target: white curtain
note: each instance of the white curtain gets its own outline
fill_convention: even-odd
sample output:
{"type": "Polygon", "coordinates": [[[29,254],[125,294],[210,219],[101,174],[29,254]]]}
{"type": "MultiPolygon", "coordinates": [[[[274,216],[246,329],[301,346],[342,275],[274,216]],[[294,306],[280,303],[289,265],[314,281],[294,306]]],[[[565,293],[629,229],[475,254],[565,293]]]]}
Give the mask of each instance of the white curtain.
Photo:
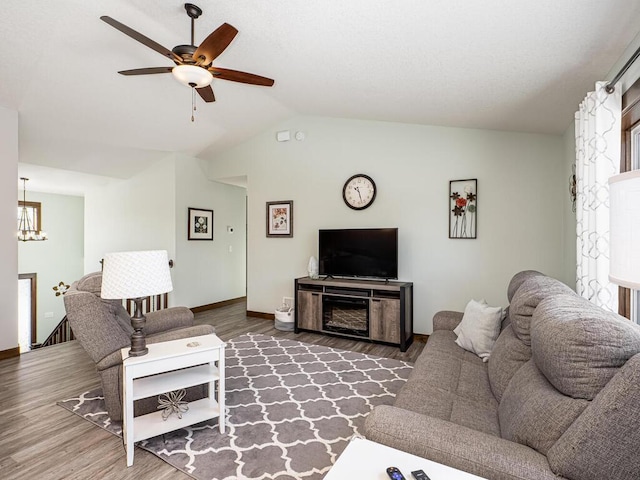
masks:
{"type": "Polygon", "coordinates": [[[577,228],[577,293],[605,309],[617,312],[617,286],[609,282],[609,201],[608,178],[619,173],[621,132],[621,95],[618,88],[610,95],[605,90],[606,82],[597,82],[595,91],[588,94],[581,104],[576,116],[576,175],[577,191],[576,206],[577,228]]]}

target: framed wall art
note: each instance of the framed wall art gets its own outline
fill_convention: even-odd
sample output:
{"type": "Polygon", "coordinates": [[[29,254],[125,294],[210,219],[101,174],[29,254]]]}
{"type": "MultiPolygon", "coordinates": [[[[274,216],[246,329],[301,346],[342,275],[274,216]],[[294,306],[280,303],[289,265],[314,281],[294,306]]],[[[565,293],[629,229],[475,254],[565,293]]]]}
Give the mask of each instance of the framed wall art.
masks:
{"type": "Polygon", "coordinates": [[[477,239],[477,179],[466,179],[464,180],[456,180],[450,181],[449,194],[449,238],[454,239],[477,239]]]}
{"type": "Polygon", "coordinates": [[[279,201],[275,202],[266,202],[266,237],[278,237],[289,238],[293,237],[293,201],[279,201]]]}
{"type": "Polygon", "coordinates": [[[188,208],[188,240],[213,240],[214,216],[213,210],[194,208],[188,208]]]}

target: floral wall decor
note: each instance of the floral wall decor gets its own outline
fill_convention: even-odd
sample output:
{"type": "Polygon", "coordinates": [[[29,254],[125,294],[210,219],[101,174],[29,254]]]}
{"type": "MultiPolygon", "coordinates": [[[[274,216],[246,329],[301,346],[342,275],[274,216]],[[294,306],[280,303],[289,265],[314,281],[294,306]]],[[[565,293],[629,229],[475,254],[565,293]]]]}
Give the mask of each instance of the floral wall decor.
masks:
{"type": "Polygon", "coordinates": [[[450,181],[449,202],[449,238],[454,239],[473,239],[477,238],[477,179],[466,179],[464,180],[456,180],[450,181]]]}
{"type": "Polygon", "coordinates": [[[60,296],[66,294],[67,292],[70,287],[70,285],[66,284],[62,281],[60,281],[59,284],[51,288],[55,291],[55,296],[60,296]]]}

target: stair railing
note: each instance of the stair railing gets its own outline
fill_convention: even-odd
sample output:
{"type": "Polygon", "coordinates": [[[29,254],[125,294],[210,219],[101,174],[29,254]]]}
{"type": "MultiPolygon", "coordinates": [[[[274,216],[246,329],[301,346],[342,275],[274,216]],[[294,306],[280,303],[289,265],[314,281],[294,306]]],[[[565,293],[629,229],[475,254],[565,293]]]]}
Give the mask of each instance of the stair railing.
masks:
{"type": "Polygon", "coordinates": [[[70,341],[75,339],[73,332],[70,327],[66,314],[43,343],[41,344],[32,345],[32,348],[38,348],[42,347],[49,346],[70,341]]]}
{"type": "MultiPolygon", "coordinates": [[[[70,341],[75,339],[72,329],[71,330],[66,314],[58,325],[54,329],[44,342],[40,344],[35,344],[30,347],[34,348],[40,348],[70,341]]],[[[145,298],[142,305],[144,314],[151,312],[168,308],[168,293],[145,298]]],[[[123,305],[130,316],[134,314],[134,304],[133,300],[123,300],[123,305]]]]}

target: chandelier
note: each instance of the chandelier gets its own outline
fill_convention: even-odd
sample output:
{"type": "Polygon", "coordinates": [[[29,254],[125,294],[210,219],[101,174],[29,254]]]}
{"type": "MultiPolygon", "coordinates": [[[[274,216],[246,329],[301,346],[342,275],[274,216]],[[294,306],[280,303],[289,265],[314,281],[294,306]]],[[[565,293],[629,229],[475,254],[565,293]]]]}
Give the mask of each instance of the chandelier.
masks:
{"type": "MultiPolygon", "coordinates": [[[[29,214],[26,201],[26,182],[29,178],[22,177],[20,178],[23,182],[23,197],[22,208],[18,226],[18,240],[23,242],[30,241],[42,241],[48,239],[46,232],[36,230],[37,222],[35,213],[32,218],[29,214]]],[[[34,212],[37,210],[33,209],[34,212]]]]}

